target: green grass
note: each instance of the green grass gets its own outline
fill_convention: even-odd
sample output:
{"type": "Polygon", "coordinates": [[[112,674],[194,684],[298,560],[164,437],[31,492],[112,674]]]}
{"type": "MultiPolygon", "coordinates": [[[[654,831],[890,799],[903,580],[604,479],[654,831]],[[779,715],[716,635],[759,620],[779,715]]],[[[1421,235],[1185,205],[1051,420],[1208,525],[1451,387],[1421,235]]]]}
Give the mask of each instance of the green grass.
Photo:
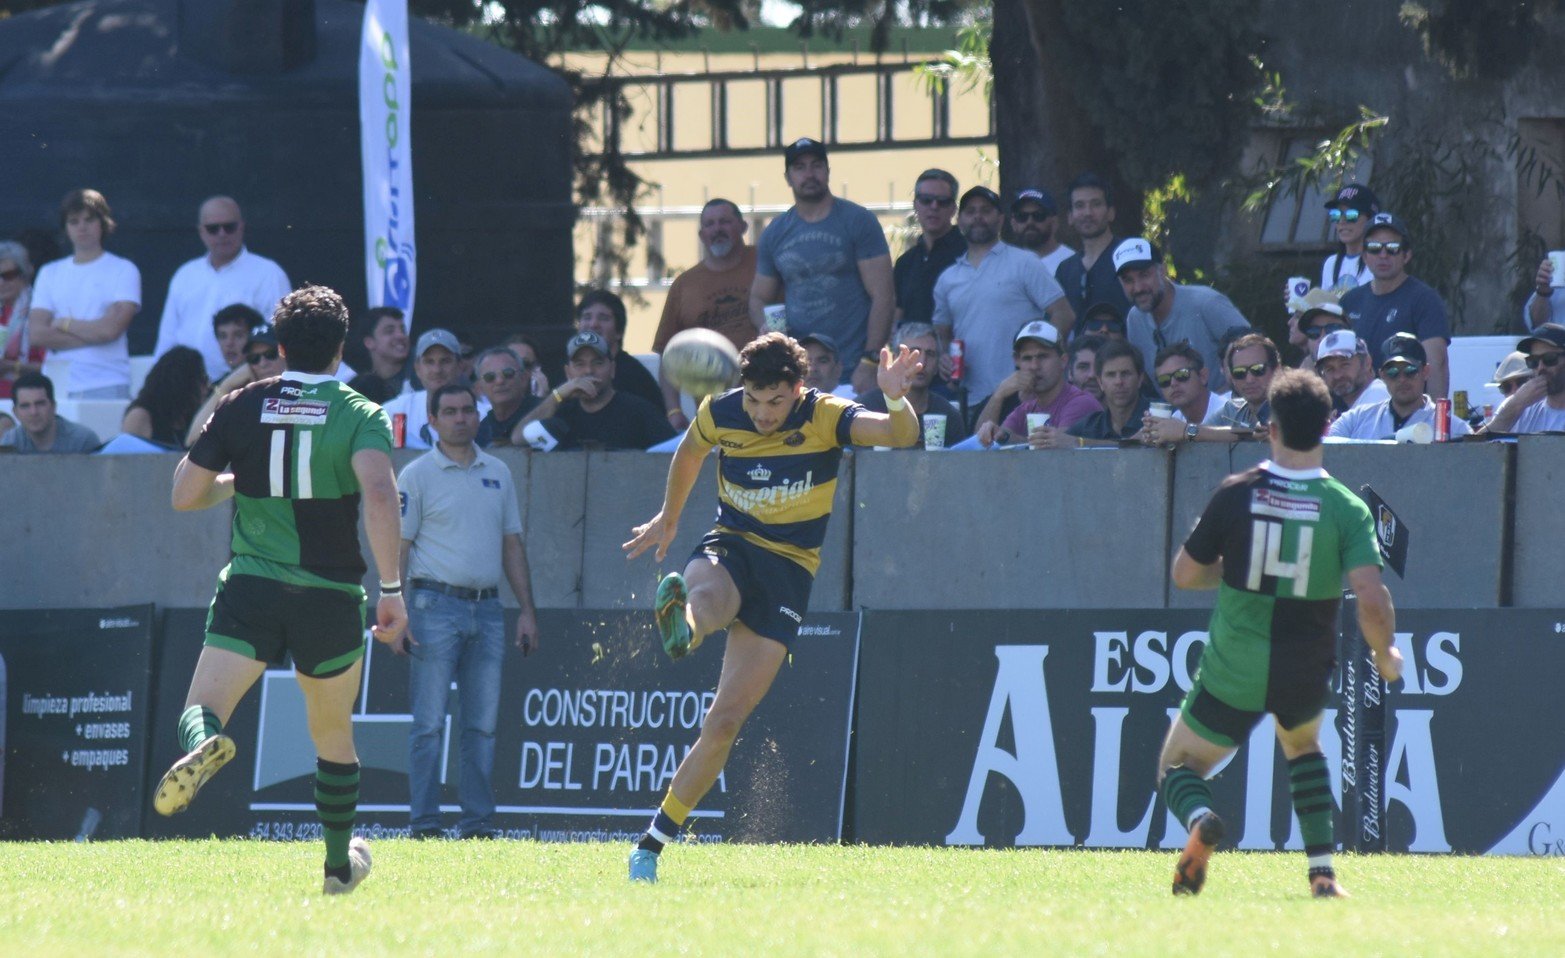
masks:
{"type": "Polygon", "coordinates": [[[1387,856],[1339,858],[1339,875],[1355,897],[1348,901],[1309,900],[1302,855],[1218,853],[1204,895],[1176,900],[1168,892],[1172,852],[991,851],[783,846],[681,846],[664,855],[660,885],[631,887],[625,880],[623,846],[388,841],[374,843],[375,871],[354,895],[332,899],[321,897],[318,844],[229,841],[0,845],[0,955],[347,955],[458,954],[593,955],[1206,955],[1331,956],[1565,955],[1565,860],[1387,856]]]}

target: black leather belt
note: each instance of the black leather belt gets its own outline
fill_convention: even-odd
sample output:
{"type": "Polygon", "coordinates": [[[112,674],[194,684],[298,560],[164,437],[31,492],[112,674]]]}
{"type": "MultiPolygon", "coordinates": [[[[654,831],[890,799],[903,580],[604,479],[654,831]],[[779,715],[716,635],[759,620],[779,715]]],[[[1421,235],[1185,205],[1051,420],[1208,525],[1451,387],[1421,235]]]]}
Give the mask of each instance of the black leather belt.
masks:
{"type": "Polygon", "coordinates": [[[496,598],[498,594],[498,588],[480,589],[475,589],[451,585],[433,580],[414,578],[410,580],[410,588],[428,590],[438,592],[452,597],[469,601],[480,601],[496,598]]]}

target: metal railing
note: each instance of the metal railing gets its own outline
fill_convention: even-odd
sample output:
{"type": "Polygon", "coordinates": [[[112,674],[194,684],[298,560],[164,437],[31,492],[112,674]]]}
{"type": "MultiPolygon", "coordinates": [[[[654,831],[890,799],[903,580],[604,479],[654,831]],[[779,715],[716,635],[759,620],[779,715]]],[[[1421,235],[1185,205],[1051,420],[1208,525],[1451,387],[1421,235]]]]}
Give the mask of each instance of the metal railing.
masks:
{"type": "Polygon", "coordinates": [[[996,139],[993,103],[986,104],[985,127],[981,134],[953,135],[951,128],[951,83],[934,84],[918,94],[929,100],[930,130],[928,135],[901,136],[895,122],[899,81],[922,65],[939,60],[865,63],[848,63],[796,68],[604,77],[596,81],[616,92],[629,88],[649,90],[655,129],[653,150],[625,150],[623,120],[614,109],[605,110],[600,131],[604,150],[635,160],[753,156],[776,151],[792,139],[785,130],[785,87],[789,81],[813,79],[818,83],[822,141],[835,150],[859,151],[917,147],[986,144],[996,139]],[[875,81],[873,139],[843,139],[842,80],[870,75],[875,81]],[[710,115],[709,143],[686,146],[676,137],[676,90],[683,86],[707,86],[710,115]],[[765,121],[762,142],[744,143],[734,141],[731,121],[735,105],[732,85],[762,83],[765,121]]]}

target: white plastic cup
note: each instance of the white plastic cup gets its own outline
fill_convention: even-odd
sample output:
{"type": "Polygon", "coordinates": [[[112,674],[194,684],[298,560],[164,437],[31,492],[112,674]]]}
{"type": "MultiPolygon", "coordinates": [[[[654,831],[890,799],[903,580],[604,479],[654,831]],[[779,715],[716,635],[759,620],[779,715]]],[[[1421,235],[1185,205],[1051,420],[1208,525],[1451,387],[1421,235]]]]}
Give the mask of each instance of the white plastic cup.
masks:
{"type": "Polygon", "coordinates": [[[1550,286],[1554,288],[1560,288],[1565,287],[1565,250],[1550,251],[1547,256],[1553,268],[1550,286]]]}
{"type": "Polygon", "coordinates": [[[1049,413],[1035,412],[1026,414],[1026,424],[1029,435],[1034,431],[1040,428],[1048,425],[1051,417],[1049,413]]]}
{"type": "Polygon", "coordinates": [[[1173,417],[1174,410],[1171,404],[1163,402],[1151,402],[1149,408],[1149,412],[1154,418],[1165,419],[1169,419],[1173,417]]]}
{"type": "Polygon", "coordinates": [[[768,304],[763,309],[766,332],[786,332],[787,327],[786,318],[786,304],[768,304]]]}
{"type": "Polygon", "coordinates": [[[943,414],[925,414],[922,418],[924,445],[926,449],[944,449],[946,444],[946,437],[947,417],[943,414]]]}

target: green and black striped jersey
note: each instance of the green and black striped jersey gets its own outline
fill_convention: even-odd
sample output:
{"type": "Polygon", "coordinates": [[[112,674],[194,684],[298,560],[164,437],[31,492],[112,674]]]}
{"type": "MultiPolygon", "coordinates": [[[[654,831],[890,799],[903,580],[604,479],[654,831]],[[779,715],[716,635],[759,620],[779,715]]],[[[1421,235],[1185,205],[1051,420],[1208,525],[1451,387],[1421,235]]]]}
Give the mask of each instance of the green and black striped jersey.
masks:
{"type": "Polygon", "coordinates": [[[390,421],[380,407],[329,375],[293,372],[249,385],[221,402],[188,454],[191,463],[216,472],[233,468],[235,509],[230,574],[257,575],[299,585],[322,586],[358,591],[366,568],[358,538],[359,485],[350,460],[356,452],[367,449],[391,450],[390,421]]]}

